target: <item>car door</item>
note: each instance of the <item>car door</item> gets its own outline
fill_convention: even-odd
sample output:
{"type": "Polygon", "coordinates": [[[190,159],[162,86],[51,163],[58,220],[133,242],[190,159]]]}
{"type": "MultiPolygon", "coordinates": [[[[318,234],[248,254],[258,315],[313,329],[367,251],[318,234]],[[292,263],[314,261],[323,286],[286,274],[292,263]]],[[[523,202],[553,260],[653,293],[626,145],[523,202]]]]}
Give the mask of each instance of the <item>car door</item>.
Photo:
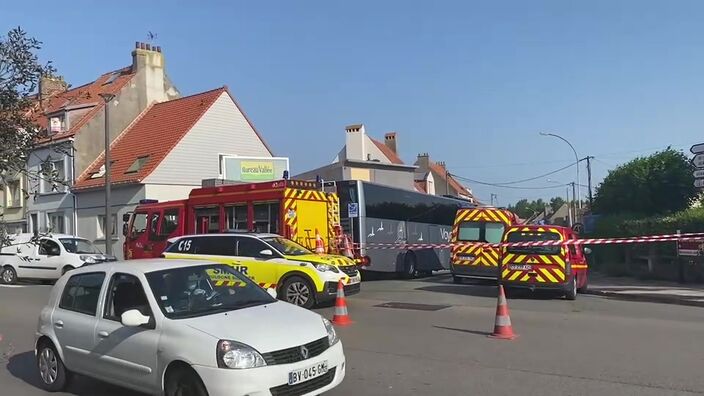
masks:
{"type": "Polygon", "coordinates": [[[82,373],[90,373],[95,362],[91,351],[93,347],[95,326],[97,322],[97,314],[101,291],[105,277],[105,272],[91,272],[71,276],[65,285],[58,305],[53,312],[51,321],[58,342],[64,354],[64,362],[70,370],[82,373]]]}
{"type": "Polygon", "coordinates": [[[63,268],[68,264],[66,261],[66,252],[63,251],[59,243],[49,238],[41,238],[37,247],[37,260],[38,265],[45,269],[43,273],[43,277],[57,279],[62,275],[63,268]]]}
{"type": "Polygon", "coordinates": [[[102,313],[98,319],[94,332],[95,344],[93,350],[97,361],[94,369],[100,377],[109,378],[126,386],[136,387],[146,392],[153,392],[158,383],[157,368],[157,349],[159,338],[159,333],[156,329],[153,312],[146,294],[145,289],[141,281],[137,276],[125,273],[115,273],[111,277],[102,308],[102,313]],[[151,317],[150,324],[138,327],[126,327],[121,322],[121,314],[132,309],[138,309],[143,315],[151,317]]]}
{"type": "Polygon", "coordinates": [[[277,272],[277,264],[271,260],[275,257],[262,255],[261,252],[265,250],[273,250],[268,245],[256,238],[247,236],[236,236],[237,246],[236,258],[240,261],[240,266],[239,270],[247,275],[256,283],[263,287],[274,287],[278,279],[277,272]]]}

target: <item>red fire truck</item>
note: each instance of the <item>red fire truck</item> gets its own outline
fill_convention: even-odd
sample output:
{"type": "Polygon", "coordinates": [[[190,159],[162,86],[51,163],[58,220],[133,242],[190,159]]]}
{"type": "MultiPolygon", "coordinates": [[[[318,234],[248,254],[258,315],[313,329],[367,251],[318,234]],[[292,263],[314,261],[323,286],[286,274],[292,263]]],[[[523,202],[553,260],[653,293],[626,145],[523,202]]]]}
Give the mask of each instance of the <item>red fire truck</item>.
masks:
{"type": "Polygon", "coordinates": [[[338,197],[336,193],[324,192],[316,182],[289,180],[228,185],[193,189],[187,199],[167,202],[143,201],[134,211],[123,218],[123,232],[125,239],[123,250],[125,259],[151,258],[160,256],[166,247],[168,239],[181,235],[215,233],[235,231],[249,231],[282,235],[314,250],[317,233],[322,238],[326,251],[333,253],[337,252],[336,244],[340,221],[338,197]]]}

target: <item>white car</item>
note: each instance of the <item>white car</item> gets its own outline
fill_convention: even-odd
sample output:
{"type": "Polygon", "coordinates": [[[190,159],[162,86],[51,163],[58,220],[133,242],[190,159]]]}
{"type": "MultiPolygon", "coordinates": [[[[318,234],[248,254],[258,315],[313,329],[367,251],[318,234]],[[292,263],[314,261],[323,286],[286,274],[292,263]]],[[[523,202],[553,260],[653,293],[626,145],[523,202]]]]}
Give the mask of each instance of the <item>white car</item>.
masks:
{"type": "Polygon", "coordinates": [[[35,351],[42,388],[49,391],[61,391],[75,372],[138,391],[169,396],[182,395],[204,396],[269,395],[318,395],[339,385],[345,377],[345,358],[342,345],[331,323],[316,313],[275,299],[273,289],[265,291],[231,266],[204,261],[152,259],[98,264],[74,270],[60,278],[52,290],[48,305],[41,310],[37,331],[35,351]]]}
{"type": "Polygon", "coordinates": [[[114,257],[104,255],[91,241],[70,235],[56,234],[37,236],[28,233],[10,236],[10,245],[0,248],[0,283],[7,284],[13,284],[19,279],[34,279],[52,281],[61,277],[64,273],[87,264],[94,264],[109,261],[115,261],[114,257]]]}

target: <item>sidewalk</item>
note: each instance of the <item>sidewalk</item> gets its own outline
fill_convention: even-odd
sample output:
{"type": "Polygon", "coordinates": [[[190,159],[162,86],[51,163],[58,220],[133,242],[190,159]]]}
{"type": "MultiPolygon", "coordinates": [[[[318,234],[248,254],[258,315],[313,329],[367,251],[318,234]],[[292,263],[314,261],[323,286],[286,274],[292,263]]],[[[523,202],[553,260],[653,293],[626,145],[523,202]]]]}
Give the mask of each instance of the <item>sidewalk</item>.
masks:
{"type": "Polygon", "coordinates": [[[637,301],[641,301],[704,307],[704,284],[681,284],[673,282],[650,280],[642,280],[634,278],[620,277],[611,277],[596,273],[590,273],[589,286],[586,294],[599,295],[626,300],[637,301]]]}

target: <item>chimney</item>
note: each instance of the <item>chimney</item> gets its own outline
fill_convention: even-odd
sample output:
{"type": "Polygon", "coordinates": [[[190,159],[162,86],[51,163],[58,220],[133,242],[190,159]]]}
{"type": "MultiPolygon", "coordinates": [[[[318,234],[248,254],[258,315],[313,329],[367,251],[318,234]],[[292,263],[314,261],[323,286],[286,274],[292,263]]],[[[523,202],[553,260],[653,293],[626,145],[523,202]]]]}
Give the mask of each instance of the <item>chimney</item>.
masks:
{"type": "Polygon", "coordinates": [[[346,133],[346,159],[350,160],[363,161],[367,161],[367,154],[365,148],[365,144],[366,134],[364,124],[353,124],[345,127],[346,133]]]}
{"type": "Polygon", "coordinates": [[[436,163],[446,171],[447,169],[446,170],[446,165],[444,161],[439,161],[436,163]]]}
{"type": "Polygon", "coordinates": [[[140,108],[146,108],[151,102],[162,102],[170,99],[167,94],[168,89],[166,81],[164,57],[160,47],[140,42],[135,42],[135,48],[132,52],[133,63],[132,64],[132,72],[136,74],[135,81],[138,85],[138,89],[140,101],[140,108]]]}
{"type": "Polygon", "coordinates": [[[68,86],[62,77],[58,76],[54,77],[46,76],[42,76],[39,82],[39,90],[40,98],[45,98],[54,94],[57,93],[66,91],[68,86]]]}
{"type": "Polygon", "coordinates": [[[415,165],[419,167],[420,170],[427,171],[429,167],[429,154],[427,153],[418,154],[417,159],[415,165]]]}
{"type": "Polygon", "coordinates": [[[390,132],[385,134],[385,140],[384,142],[386,146],[396,154],[398,154],[397,149],[396,132],[390,132]]]}

